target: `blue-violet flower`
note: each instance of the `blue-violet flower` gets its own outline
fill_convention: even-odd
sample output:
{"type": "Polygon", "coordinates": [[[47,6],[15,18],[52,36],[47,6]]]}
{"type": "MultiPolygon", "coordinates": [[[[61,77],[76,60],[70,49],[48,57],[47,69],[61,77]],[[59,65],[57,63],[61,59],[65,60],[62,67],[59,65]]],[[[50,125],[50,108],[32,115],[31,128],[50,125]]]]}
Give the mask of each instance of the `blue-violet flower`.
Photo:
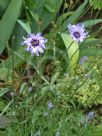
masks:
{"type": "Polygon", "coordinates": [[[52,109],[53,108],[53,104],[51,103],[52,102],[48,103],[48,109],[52,109]]]}
{"type": "Polygon", "coordinates": [[[24,40],[22,43],[22,45],[26,45],[27,46],[26,50],[30,52],[31,52],[32,56],[34,54],[36,54],[36,56],[39,56],[39,53],[43,53],[45,48],[46,48],[45,45],[45,44],[47,41],[48,40],[41,36],[43,35],[40,33],[36,34],[37,35],[33,34],[29,34],[26,39],[25,37],[23,38],[24,40]]]}
{"type": "Polygon", "coordinates": [[[88,58],[87,56],[84,56],[80,59],[79,64],[82,65],[86,60],[87,62],[88,58]]]}
{"type": "Polygon", "coordinates": [[[83,42],[83,41],[86,37],[88,33],[86,32],[85,31],[84,25],[79,24],[73,25],[70,24],[67,26],[70,34],[73,40],[77,42],[83,42]]]}
{"type": "Polygon", "coordinates": [[[92,111],[91,113],[90,111],[86,117],[86,123],[90,121],[94,116],[94,112],[92,111]]]}
{"type": "Polygon", "coordinates": [[[30,92],[31,92],[33,88],[32,87],[31,85],[28,90],[30,92]]]}

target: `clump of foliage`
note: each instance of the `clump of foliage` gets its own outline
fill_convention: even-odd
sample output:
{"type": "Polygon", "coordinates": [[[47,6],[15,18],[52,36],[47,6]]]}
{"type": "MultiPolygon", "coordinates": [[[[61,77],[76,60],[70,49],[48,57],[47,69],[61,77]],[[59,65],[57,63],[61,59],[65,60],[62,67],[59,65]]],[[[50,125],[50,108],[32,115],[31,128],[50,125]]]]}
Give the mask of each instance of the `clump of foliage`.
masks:
{"type": "Polygon", "coordinates": [[[91,17],[84,18],[91,9],[88,0],[83,1],[85,2],[76,1],[74,6],[72,1],[60,0],[17,0],[19,1],[13,0],[0,0],[0,31],[1,29],[0,38],[0,136],[49,136],[63,136],[68,135],[79,136],[90,135],[101,136],[102,134],[101,116],[98,115],[98,111],[93,109],[88,111],[89,108],[102,103],[101,92],[101,59],[102,54],[101,47],[102,40],[99,34],[101,31],[101,24],[102,20],[99,15],[98,17],[93,15],[91,11],[91,17]]]}
{"type": "Polygon", "coordinates": [[[98,10],[102,9],[102,1],[100,0],[89,0],[90,5],[95,9],[100,9],[98,10]]]}

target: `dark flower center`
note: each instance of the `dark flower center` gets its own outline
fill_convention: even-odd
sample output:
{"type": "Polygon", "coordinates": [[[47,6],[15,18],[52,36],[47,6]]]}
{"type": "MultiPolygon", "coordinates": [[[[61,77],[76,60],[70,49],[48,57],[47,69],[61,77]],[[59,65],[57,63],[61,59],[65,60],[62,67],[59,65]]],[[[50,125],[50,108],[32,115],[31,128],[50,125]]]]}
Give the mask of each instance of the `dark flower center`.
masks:
{"type": "Polygon", "coordinates": [[[77,31],[72,34],[76,37],[74,38],[80,38],[80,33],[77,31]]]}
{"type": "Polygon", "coordinates": [[[35,39],[31,39],[33,40],[31,42],[32,46],[36,47],[39,46],[39,40],[35,39]]]}

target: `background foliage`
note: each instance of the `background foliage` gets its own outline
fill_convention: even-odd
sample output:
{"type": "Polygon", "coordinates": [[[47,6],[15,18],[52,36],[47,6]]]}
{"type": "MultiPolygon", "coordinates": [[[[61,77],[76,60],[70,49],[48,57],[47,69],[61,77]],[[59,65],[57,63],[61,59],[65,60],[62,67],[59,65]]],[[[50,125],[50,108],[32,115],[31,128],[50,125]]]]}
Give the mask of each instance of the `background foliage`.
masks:
{"type": "Polygon", "coordinates": [[[83,0],[85,1],[77,0],[78,1],[70,0],[71,1],[63,0],[50,0],[52,1],[44,0],[0,0],[0,31],[1,29],[0,38],[0,136],[14,136],[12,135],[21,136],[56,136],[60,133],[61,136],[94,136],[102,136],[102,127],[101,123],[102,119],[101,115],[102,115],[101,107],[102,103],[101,92],[102,67],[101,58],[102,54],[101,47],[102,40],[101,31],[101,25],[102,19],[101,12],[102,4],[101,0],[83,0]],[[29,53],[25,51],[25,47],[20,45],[25,35],[32,33],[37,33],[41,31],[48,40],[45,53],[39,57],[33,56],[29,53]],[[75,24],[79,22],[85,25],[86,30],[88,31],[89,35],[85,41],[81,43],[73,42],[68,32],[67,27],[68,24],[75,24]],[[88,113],[94,111],[94,116],[86,122],[88,113]],[[83,56],[87,56],[88,58],[84,63],[80,63],[83,56]],[[53,107],[49,109],[48,104],[52,103],[53,107]],[[32,90],[28,91],[31,86],[32,90]]]}

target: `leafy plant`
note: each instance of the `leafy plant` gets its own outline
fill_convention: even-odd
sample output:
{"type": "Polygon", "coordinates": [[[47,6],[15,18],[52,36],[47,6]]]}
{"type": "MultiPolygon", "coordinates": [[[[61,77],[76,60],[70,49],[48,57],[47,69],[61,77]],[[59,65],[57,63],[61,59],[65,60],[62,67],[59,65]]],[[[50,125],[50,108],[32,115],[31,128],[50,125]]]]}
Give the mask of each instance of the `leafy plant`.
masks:
{"type": "Polygon", "coordinates": [[[102,1],[100,0],[89,0],[90,6],[91,6],[95,9],[100,9],[98,10],[102,9],[102,1]]]}
{"type": "Polygon", "coordinates": [[[78,136],[89,136],[93,135],[98,136],[102,136],[101,116],[94,107],[94,106],[102,104],[101,93],[102,84],[101,81],[102,70],[101,61],[101,46],[102,40],[99,34],[101,30],[100,24],[102,20],[99,15],[98,17],[92,15],[92,10],[90,17],[85,15],[90,11],[88,0],[82,2],[77,0],[73,6],[72,1],[56,0],[49,1],[47,0],[10,0],[5,1],[1,0],[0,3],[0,31],[1,29],[0,38],[0,108],[0,135],[3,136],[36,136],[40,135],[45,136],[59,135],[63,136],[67,135],[78,136]],[[93,113],[93,118],[87,119],[90,112],[93,113]]]}

